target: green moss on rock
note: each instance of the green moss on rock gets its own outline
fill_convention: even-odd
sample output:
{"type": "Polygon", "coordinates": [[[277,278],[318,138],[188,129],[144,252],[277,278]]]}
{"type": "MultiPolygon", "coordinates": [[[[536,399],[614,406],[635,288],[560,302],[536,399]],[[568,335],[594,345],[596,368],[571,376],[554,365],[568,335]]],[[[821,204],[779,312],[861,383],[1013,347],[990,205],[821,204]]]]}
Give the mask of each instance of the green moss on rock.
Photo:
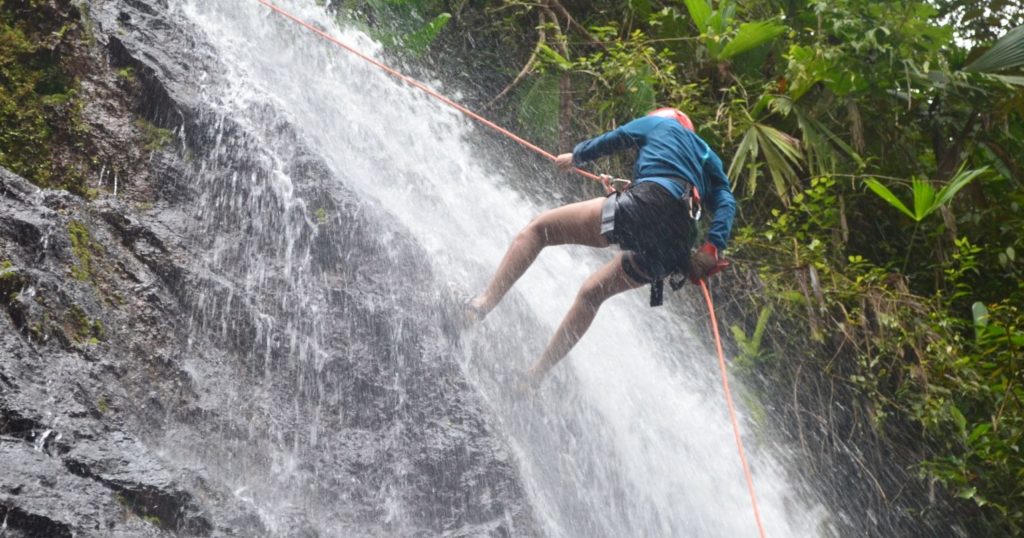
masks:
{"type": "Polygon", "coordinates": [[[147,151],[155,151],[164,147],[171,143],[173,139],[173,134],[171,130],[157,127],[147,120],[139,118],[135,122],[136,126],[139,128],[143,135],[144,146],[147,151]]]}
{"type": "Polygon", "coordinates": [[[81,103],[78,93],[79,83],[66,67],[63,52],[68,43],[78,39],[80,21],[78,10],[66,0],[49,1],[39,0],[2,0],[0,4],[0,164],[42,187],[65,189],[83,196],[86,190],[85,173],[77,167],[57,163],[52,152],[55,146],[72,143],[82,134],[81,103]]]}
{"type": "Polygon", "coordinates": [[[73,220],[69,222],[67,227],[72,247],[72,251],[77,263],[71,268],[72,276],[76,279],[82,281],[87,281],[92,279],[92,265],[93,259],[92,254],[95,247],[88,229],[84,224],[78,221],[73,220]]]}
{"type": "Polygon", "coordinates": [[[95,345],[106,339],[106,335],[104,327],[101,321],[90,319],[84,311],[76,305],[72,305],[68,311],[66,319],[66,326],[69,330],[68,332],[74,341],[91,345],[95,345]]]}

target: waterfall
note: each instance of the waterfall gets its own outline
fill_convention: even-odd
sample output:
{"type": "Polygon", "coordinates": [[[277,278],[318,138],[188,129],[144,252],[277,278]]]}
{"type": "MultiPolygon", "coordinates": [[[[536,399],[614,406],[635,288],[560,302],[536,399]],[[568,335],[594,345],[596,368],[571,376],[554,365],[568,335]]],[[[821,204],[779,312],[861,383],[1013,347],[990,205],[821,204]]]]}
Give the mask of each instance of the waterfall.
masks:
{"type": "MultiPolygon", "coordinates": [[[[366,377],[337,366],[339,352],[359,355],[361,368],[376,369],[374,357],[389,355],[398,366],[391,386],[365,388],[398,410],[408,398],[403,369],[445,368],[444,362],[411,364],[404,347],[409,339],[456,364],[480,401],[486,423],[505,444],[536,524],[536,533],[556,537],[689,536],[756,536],[756,530],[710,343],[701,326],[707,321],[691,286],[667,300],[673,305],[651,310],[644,290],[623,294],[606,302],[589,332],[535,395],[525,398],[510,387],[511,379],[535,360],[585,278],[614,254],[577,246],[548,248],[488,319],[452,344],[437,331],[419,334],[392,319],[438,319],[437,302],[410,299],[474,293],[483,286],[514,234],[539,212],[560,202],[521,190],[540,174],[548,181],[580,181],[526,164],[529,157],[504,153],[480,142],[482,127],[274,14],[254,0],[175,0],[170,7],[204,33],[221,72],[195,81],[207,106],[223,120],[207,134],[214,149],[196,161],[196,236],[205,246],[209,283],[194,291],[190,373],[204,385],[204,409],[232,409],[234,429],[245,424],[242,434],[216,423],[165,441],[167,456],[212,468],[240,499],[257,506],[271,532],[290,535],[298,526],[323,535],[417,534],[400,490],[418,479],[444,480],[443,469],[427,477],[398,457],[391,472],[406,478],[386,483],[387,509],[375,514],[352,513],[349,500],[368,493],[331,468],[332,454],[350,449],[336,428],[342,415],[347,424],[374,425],[373,410],[359,410],[345,394],[364,385],[366,377]],[[331,250],[347,238],[339,222],[371,226],[378,256],[395,262],[384,267],[361,267],[345,252],[331,250]],[[371,317],[385,327],[379,349],[351,349],[354,329],[343,322],[346,315],[371,317]],[[198,358],[205,343],[220,339],[249,362],[245,382],[214,357],[198,358]],[[219,142],[222,134],[243,131],[251,147],[219,142]],[[358,304],[359,309],[335,311],[330,304],[358,304]],[[375,518],[391,526],[360,525],[375,518]],[[342,204],[351,195],[359,204],[342,204]]],[[[764,523],[770,536],[815,536],[827,531],[827,514],[782,467],[783,449],[754,434],[750,414],[740,410],[764,523]]],[[[361,32],[343,27],[313,0],[280,0],[282,6],[364,52],[379,56],[381,47],[361,32]]],[[[415,409],[396,428],[418,428],[415,409]]],[[[457,97],[458,91],[435,79],[430,85],[457,97]]]]}

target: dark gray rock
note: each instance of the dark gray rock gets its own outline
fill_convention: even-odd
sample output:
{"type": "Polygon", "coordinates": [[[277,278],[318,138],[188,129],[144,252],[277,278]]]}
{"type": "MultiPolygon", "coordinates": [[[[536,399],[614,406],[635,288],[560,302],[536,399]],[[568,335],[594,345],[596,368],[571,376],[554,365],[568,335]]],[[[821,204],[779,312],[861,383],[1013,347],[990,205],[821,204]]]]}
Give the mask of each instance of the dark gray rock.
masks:
{"type": "MultiPolygon", "coordinates": [[[[221,69],[203,39],[162,1],[98,0],[90,3],[98,50],[108,71],[130,66],[138,74],[139,86],[119,92],[109,71],[82,82],[95,99],[86,109],[90,124],[104,125],[110,140],[96,142],[112,155],[130,138],[133,115],[174,132],[174,144],[150,155],[136,145],[124,148],[121,169],[133,171],[120,198],[108,191],[93,202],[36,187],[0,168],[0,422],[0,512],[10,536],[220,536],[535,535],[537,531],[508,449],[487,423],[489,414],[463,376],[442,329],[445,314],[436,305],[445,298],[418,245],[377,206],[338,186],[323,163],[296,138],[287,158],[297,197],[331,216],[324,223],[265,194],[270,177],[258,139],[202,101],[198,78],[214,84],[221,69]],[[300,273],[283,253],[282,238],[265,229],[291,229],[290,248],[309,255],[300,273]],[[259,285],[253,285],[254,258],[259,260],[259,285]],[[233,184],[235,173],[253,181],[233,184]]],[[[279,128],[286,136],[290,129],[282,117],[279,128]]]]}

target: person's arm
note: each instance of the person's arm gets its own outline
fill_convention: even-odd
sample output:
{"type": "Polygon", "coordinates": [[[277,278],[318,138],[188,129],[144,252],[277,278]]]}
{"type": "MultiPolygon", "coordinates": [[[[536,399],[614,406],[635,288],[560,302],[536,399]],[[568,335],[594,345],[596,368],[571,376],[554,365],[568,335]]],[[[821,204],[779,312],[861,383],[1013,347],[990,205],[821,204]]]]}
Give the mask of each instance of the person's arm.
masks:
{"type": "Polygon", "coordinates": [[[713,155],[705,165],[706,181],[709,193],[700,193],[707,208],[713,213],[713,219],[708,232],[708,241],[713,244],[720,251],[726,249],[730,237],[736,210],[736,202],[730,187],[728,178],[725,174],[720,160],[717,155],[713,155]]]}
{"type": "Polygon", "coordinates": [[[691,256],[689,277],[695,284],[727,267],[729,263],[719,253],[727,247],[736,211],[736,202],[729,186],[728,179],[723,170],[720,159],[713,152],[704,166],[705,181],[708,193],[702,193],[702,202],[714,215],[708,234],[707,242],[691,256]]]}
{"type": "Polygon", "coordinates": [[[634,120],[616,129],[576,145],[572,153],[572,164],[577,167],[605,156],[627,149],[637,147],[644,143],[645,136],[650,130],[654,118],[644,117],[634,120]]]}

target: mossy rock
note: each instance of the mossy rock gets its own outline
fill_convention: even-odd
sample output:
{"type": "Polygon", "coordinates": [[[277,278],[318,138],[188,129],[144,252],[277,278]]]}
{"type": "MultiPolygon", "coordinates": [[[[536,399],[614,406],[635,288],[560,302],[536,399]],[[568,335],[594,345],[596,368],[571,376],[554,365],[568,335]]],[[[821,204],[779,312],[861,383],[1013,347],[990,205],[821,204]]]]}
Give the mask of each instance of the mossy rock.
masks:
{"type": "Polygon", "coordinates": [[[53,148],[60,145],[73,145],[85,131],[81,118],[82,104],[79,94],[79,81],[67,70],[64,52],[69,44],[80,38],[81,17],[78,9],[67,0],[48,1],[38,0],[5,0],[0,3],[0,164],[42,187],[64,189],[79,195],[86,195],[85,173],[77,167],[55,163],[53,148]]]}

